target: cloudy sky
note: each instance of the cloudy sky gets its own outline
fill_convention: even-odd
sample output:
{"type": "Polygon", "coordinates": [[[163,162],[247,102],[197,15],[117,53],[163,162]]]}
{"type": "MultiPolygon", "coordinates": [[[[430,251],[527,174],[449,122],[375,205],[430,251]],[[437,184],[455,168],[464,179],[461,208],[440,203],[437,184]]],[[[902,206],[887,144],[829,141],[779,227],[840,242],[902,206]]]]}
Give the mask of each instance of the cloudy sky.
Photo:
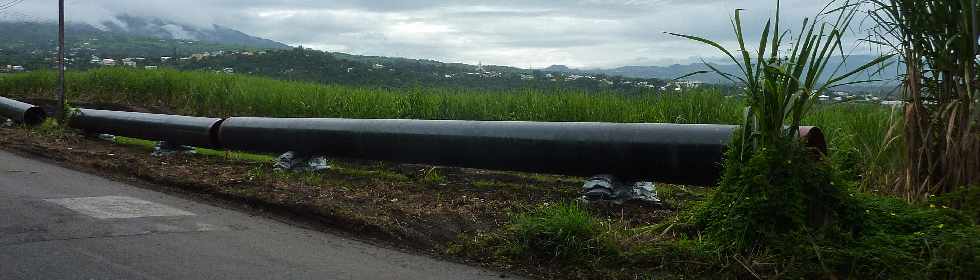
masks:
{"type": "MultiPolygon", "coordinates": [[[[666,31],[704,36],[715,40],[732,42],[730,16],[735,8],[746,9],[747,26],[760,27],[773,12],[775,0],[508,0],[485,1],[463,0],[116,0],[67,0],[67,20],[97,23],[122,13],[162,18],[200,26],[223,25],[254,35],[290,44],[346,53],[432,59],[449,62],[478,63],[540,68],[557,63],[576,67],[612,67],[628,65],[664,65],[695,62],[700,58],[717,59],[717,52],[693,42],[663,34],[666,31]]],[[[819,11],[827,3],[822,0],[783,0],[783,16],[787,22],[796,22],[819,11]]],[[[26,0],[13,9],[18,13],[41,18],[52,18],[57,10],[54,0],[26,0]]]]}

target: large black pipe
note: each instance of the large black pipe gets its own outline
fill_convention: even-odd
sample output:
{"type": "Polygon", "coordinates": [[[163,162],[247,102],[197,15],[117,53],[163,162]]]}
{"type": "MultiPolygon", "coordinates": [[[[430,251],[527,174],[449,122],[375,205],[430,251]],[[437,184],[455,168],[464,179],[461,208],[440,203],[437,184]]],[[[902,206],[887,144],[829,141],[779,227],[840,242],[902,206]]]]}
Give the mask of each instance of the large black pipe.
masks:
{"type": "Polygon", "coordinates": [[[339,157],[464,167],[587,176],[602,174],[612,174],[624,179],[639,179],[678,184],[701,185],[713,184],[719,176],[722,156],[736,126],[724,125],[569,123],[407,120],[303,119],[285,119],[236,117],[227,119],[220,125],[219,138],[223,147],[236,150],[264,152],[283,152],[288,150],[339,157]]]}
{"type": "Polygon", "coordinates": [[[216,140],[216,130],[223,119],[215,118],[195,117],[100,110],[86,109],[78,109],[71,117],[69,124],[70,127],[83,130],[90,133],[101,133],[150,140],[167,141],[173,144],[200,147],[209,147],[214,148],[219,147],[216,140]]]}
{"type": "Polygon", "coordinates": [[[38,125],[44,122],[47,117],[46,113],[42,108],[26,103],[11,99],[0,97],[0,116],[14,120],[16,122],[32,126],[38,125]]]}

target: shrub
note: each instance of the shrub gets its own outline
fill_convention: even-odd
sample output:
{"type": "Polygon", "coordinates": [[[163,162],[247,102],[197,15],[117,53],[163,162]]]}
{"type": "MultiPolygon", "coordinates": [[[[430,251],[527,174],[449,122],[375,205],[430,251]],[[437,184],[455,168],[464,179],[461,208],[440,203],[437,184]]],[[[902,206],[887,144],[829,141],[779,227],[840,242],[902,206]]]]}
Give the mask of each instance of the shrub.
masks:
{"type": "Polygon", "coordinates": [[[570,264],[580,262],[593,262],[596,257],[607,256],[611,252],[615,251],[608,242],[604,241],[604,224],[595,218],[583,207],[574,203],[564,203],[557,205],[540,207],[530,212],[517,215],[512,219],[509,229],[510,243],[504,253],[513,257],[524,258],[531,258],[541,261],[565,264],[570,264]]]}

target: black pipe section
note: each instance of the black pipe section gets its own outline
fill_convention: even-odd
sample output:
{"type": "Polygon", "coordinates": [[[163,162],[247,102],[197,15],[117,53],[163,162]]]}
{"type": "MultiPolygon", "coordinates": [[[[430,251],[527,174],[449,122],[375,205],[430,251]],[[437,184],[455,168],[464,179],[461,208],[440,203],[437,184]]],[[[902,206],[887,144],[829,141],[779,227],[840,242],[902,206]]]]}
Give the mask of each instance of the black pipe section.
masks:
{"type": "Polygon", "coordinates": [[[195,117],[127,112],[86,109],[78,109],[72,116],[69,122],[70,127],[83,130],[88,133],[97,133],[136,138],[148,140],[166,141],[176,145],[184,145],[198,147],[216,148],[220,147],[215,136],[222,119],[214,118],[195,117]]]}
{"type": "Polygon", "coordinates": [[[16,122],[32,126],[41,125],[47,117],[46,112],[40,107],[8,98],[0,97],[0,116],[14,120],[16,122]]]}
{"type": "Polygon", "coordinates": [[[611,174],[623,179],[651,180],[659,182],[694,185],[709,185],[715,183],[720,173],[720,162],[736,126],[723,125],[577,123],[505,122],[438,120],[366,120],[344,119],[285,119],[237,117],[227,119],[220,125],[219,138],[223,147],[234,150],[261,152],[284,152],[288,150],[337,157],[488,169],[560,174],[585,177],[601,174],[611,174]]]}

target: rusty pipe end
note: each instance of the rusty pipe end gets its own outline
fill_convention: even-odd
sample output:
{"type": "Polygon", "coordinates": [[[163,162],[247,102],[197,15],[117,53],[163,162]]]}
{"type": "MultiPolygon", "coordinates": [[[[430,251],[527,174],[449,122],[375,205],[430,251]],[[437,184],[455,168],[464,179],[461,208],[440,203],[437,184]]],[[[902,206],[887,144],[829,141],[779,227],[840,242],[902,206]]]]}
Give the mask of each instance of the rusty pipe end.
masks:
{"type": "Polygon", "coordinates": [[[800,138],[804,141],[805,145],[809,150],[816,151],[819,155],[823,156],[828,154],[828,145],[825,136],[820,128],[816,127],[808,126],[802,126],[799,130],[800,138]]]}

